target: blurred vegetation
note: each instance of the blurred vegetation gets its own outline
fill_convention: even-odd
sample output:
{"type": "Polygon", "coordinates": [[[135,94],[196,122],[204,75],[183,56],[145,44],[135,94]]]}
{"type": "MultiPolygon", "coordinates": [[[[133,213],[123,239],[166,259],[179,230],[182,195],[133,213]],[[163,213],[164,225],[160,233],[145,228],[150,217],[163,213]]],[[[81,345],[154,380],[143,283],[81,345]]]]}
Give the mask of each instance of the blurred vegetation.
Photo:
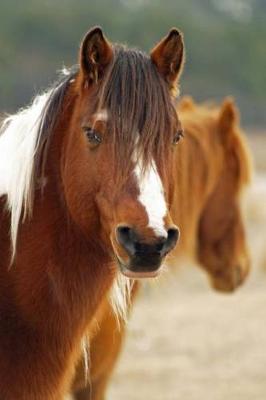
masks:
{"type": "Polygon", "coordinates": [[[114,41],[124,42],[148,50],[173,26],[179,27],[184,32],[187,56],[186,66],[182,81],[182,93],[189,93],[199,100],[210,98],[218,100],[227,95],[233,95],[241,109],[244,124],[252,126],[263,126],[266,121],[266,49],[265,45],[266,33],[266,0],[260,0],[96,0],[1,0],[0,11],[0,110],[9,112],[28,103],[32,97],[56,78],[56,71],[64,65],[69,66],[76,63],[79,44],[85,32],[94,25],[101,25],[108,37],[114,41]]]}

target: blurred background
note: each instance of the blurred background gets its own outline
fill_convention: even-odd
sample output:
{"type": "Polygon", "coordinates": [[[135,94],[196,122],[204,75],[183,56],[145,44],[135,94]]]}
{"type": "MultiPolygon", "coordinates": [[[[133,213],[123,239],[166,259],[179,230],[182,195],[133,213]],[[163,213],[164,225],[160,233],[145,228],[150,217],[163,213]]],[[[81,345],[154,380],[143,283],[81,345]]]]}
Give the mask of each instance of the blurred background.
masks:
{"type": "Polygon", "coordinates": [[[198,101],[210,99],[220,101],[224,96],[233,95],[241,112],[241,119],[251,147],[256,168],[252,185],[246,196],[246,218],[253,265],[253,272],[244,287],[232,295],[222,295],[210,290],[206,276],[193,265],[186,265],[164,282],[160,281],[145,289],[136,306],[129,327],[129,333],[123,355],[109,391],[109,399],[146,400],[150,398],[157,400],[265,400],[266,394],[266,169],[266,0],[258,0],[48,0],[0,0],[0,113],[13,112],[29,103],[32,97],[44,89],[56,79],[57,73],[64,65],[68,67],[76,63],[79,44],[86,31],[92,26],[101,25],[109,39],[124,42],[148,51],[171,27],[176,26],[184,32],[187,57],[181,88],[182,94],[190,94],[198,101]]]}
{"type": "Polygon", "coordinates": [[[0,25],[0,110],[12,111],[29,102],[32,96],[56,77],[56,71],[64,65],[69,66],[76,63],[79,43],[87,30],[96,24],[101,25],[108,36],[114,41],[121,41],[148,51],[173,25],[184,31],[187,53],[187,61],[182,83],[182,92],[191,94],[198,100],[209,98],[219,99],[228,94],[234,95],[241,109],[244,125],[261,128],[266,121],[266,50],[265,46],[266,30],[266,0],[102,0],[98,1],[88,0],[1,0],[0,25]]]}

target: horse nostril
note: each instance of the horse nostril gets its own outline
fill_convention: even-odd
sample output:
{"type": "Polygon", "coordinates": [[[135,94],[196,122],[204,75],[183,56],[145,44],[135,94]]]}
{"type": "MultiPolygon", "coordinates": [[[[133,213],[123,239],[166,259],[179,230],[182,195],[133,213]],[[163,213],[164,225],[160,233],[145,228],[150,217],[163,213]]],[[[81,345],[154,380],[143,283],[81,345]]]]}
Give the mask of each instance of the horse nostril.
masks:
{"type": "Polygon", "coordinates": [[[179,229],[176,227],[172,227],[168,229],[167,234],[168,232],[167,238],[165,242],[162,250],[164,254],[165,255],[171,251],[175,246],[179,238],[180,232],[179,234],[179,229]]]}
{"type": "Polygon", "coordinates": [[[236,265],[238,266],[234,267],[233,274],[233,279],[234,287],[238,287],[244,280],[246,275],[244,271],[242,266],[240,265],[236,265]]]}
{"type": "Polygon", "coordinates": [[[116,230],[118,235],[121,237],[126,237],[130,234],[131,228],[127,226],[118,226],[116,230]]]}
{"type": "Polygon", "coordinates": [[[157,242],[155,246],[156,250],[156,251],[161,252],[163,249],[167,240],[166,238],[162,238],[162,239],[158,241],[158,244],[157,242]]]}
{"type": "Polygon", "coordinates": [[[116,227],[116,235],[118,243],[123,247],[130,253],[128,254],[133,254],[135,250],[135,244],[134,237],[135,235],[133,229],[128,226],[123,225],[116,227]]]}
{"type": "Polygon", "coordinates": [[[180,232],[178,228],[177,227],[173,227],[168,229],[168,236],[167,240],[171,240],[177,242],[179,238],[180,234],[180,232]]]}

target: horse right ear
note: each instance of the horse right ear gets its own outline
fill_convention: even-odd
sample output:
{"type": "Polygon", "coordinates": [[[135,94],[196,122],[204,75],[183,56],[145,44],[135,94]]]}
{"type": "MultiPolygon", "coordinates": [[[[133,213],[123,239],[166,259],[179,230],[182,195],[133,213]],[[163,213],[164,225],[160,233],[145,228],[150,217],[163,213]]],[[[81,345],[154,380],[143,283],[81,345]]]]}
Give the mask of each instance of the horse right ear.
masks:
{"type": "Polygon", "coordinates": [[[230,137],[234,127],[239,123],[239,113],[234,101],[233,98],[229,97],[222,102],[221,109],[218,117],[218,121],[219,131],[221,135],[221,140],[222,138],[223,142],[228,142],[229,138],[230,137]]]}
{"type": "Polygon", "coordinates": [[[113,51],[112,46],[105,37],[100,27],[95,27],[88,32],[85,36],[82,42],[80,50],[80,67],[84,80],[86,84],[90,84],[97,83],[98,81],[103,75],[107,67],[111,61],[113,57],[113,51]]]}

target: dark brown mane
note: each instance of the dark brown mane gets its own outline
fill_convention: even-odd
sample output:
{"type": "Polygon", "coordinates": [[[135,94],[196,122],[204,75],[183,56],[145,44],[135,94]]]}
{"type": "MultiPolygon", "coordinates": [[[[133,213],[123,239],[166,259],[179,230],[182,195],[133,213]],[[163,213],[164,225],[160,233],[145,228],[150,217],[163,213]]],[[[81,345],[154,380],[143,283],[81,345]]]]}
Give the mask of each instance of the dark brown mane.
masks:
{"type": "Polygon", "coordinates": [[[140,51],[133,49],[127,49],[121,46],[116,46],[114,60],[99,89],[99,99],[98,108],[106,108],[110,115],[109,129],[110,139],[113,145],[113,149],[116,160],[119,164],[120,170],[125,176],[128,170],[128,160],[132,159],[133,152],[136,148],[136,143],[138,140],[138,154],[135,156],[140,156],[142,160],[144,169],[150,163],[152,154],[156,157],[158,162],[160,162],[163,170],[163,160],[167,161],[167,156],[169,151],[174,128],[176,124],[176,113],[169,93],[169,89],[166,82],[162,79],[157,69],[148,56],[140,51]],[[164,153],[164,160],[161,159],[164,153]]]}
{"type": "Polygon", "coordinates": [[[35,152],[33,174],[35,179],[43,173],[51,139],[53,133],[58,119],[58,115],[62,112],[63,104],[65,99],[65,95],[70,84],[75,78],[77,74],[78,70],[78,66],[74,66],[69,70],[63,71],[58,81],[56,81],[50,89],[47,101],[41,115],[38,129],[36,145],[37,147],[35,152]]]}

